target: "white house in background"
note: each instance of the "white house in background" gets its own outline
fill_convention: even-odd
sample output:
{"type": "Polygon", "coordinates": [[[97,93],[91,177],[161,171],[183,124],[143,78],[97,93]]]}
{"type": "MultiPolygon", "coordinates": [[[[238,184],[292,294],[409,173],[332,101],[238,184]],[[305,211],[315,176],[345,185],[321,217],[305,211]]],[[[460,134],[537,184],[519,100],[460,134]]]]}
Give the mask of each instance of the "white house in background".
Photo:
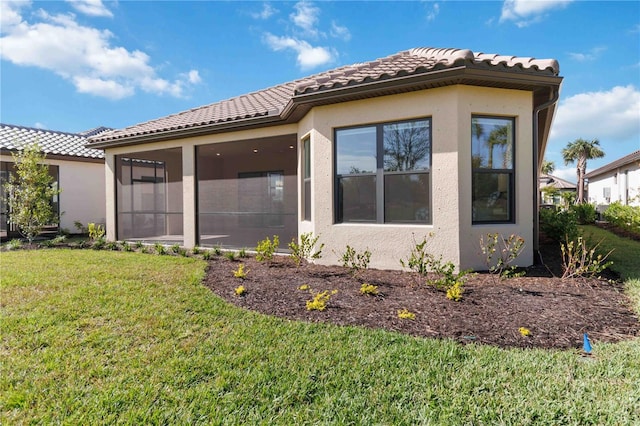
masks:
{"type": "Polygon", "coordinates": [[[414,243],[431,234],[429,250],[461,268],[486,269],[479,247],[479,238],[486,233],[519,234],[528,242],[518,261],[521,267],[533,264],[537,233],[538,176],[562,80],[557,60],[478,53],[462,49],[415,48],[376,60],[345,66],[262,90],[92,137],[88,146],[105,150],[107,197],[107,235],[108,239],[156,241],[186,246],[221,246],[227,248],[252,248],[267,236],[279,235],[282,247],[305,232],[318,235],[325,246],[321,263],[337,264],[347,245],[359,252],[371,250],[371,267],[400,269],[399,258],[407,259],[414,243]]]}
{"type": "MultiPolygon", "coordinates": [[[[19,151],[21,147],[28,144],[37,143],[46,156],[44,161],[49,167],[49,171],[61,192],[53,202],[60,216],[59,228],[75,232],[74,222],[79,221],[85,226],[90,222],[105,224],[105,184],[104,155],[103,151],[84,147],[88,137],[96,135],[109,129],[103,127],[76,134],[5,124],[0,124],[0,189],[4,186],[14,168],[12,153],[19,151]]],[[[0,206],[0,237],[10,236],[17,231],[7,224],[8,213],[6,204],[3,200],[0,206]]]]}
{"type": "Polygon", "coordinates": [[[588,201],[597,205],[607,205],[614,202],[619,201],[624,205],[631,205],[640,206],[640,149],[597,169],[586,173],[585,177],[588,182],[588,201]]]}

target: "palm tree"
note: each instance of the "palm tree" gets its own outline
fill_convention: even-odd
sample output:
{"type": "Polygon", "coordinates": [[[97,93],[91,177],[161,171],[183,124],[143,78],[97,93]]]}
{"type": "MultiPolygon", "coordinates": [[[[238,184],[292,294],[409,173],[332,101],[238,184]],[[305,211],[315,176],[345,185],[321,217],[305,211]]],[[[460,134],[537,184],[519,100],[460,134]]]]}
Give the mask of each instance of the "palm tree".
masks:
{"type": "Polygon", "coordinates": [[[552,161],[544,160],[541,167],[541,171],[543,174],[550,175],[555,169],[555,163],[552,161]]]}
{"type": "Polygon", "coordinates": [[[598,140],[596,139],[589,141],[579,138],[572,142],[568,143],[566,147],[562,151],[562,155],[566,165],[572,164],[572,163],[577,161],[577,176],[578,192],[577,203],[584,203],[584,177],[586,170],[587,160],[604,157],[605,153],[600,149],[598,140]]]}

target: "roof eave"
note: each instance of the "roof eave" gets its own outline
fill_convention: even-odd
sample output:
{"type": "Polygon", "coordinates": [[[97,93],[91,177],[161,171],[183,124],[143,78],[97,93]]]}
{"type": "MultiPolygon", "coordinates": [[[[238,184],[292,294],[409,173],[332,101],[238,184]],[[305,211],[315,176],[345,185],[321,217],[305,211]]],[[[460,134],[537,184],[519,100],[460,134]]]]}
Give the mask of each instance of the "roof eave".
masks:
{"type": "Polygon", "coordinates": [[[165,131],[135,135],[114,139],[91,142],[85,145],[87,148],[102,149],[118,147],[219,133],[280,125],[296,122],[313,107],[343,102],[459,84],[533,91],[547,90],[551,92],[552,88],[561,86],[562,77],[550,75],[542,75],[525,72],[504,71],[466,65],[458,66],[429,72],[375,80],[294,95],[280,113],[185,128],[178,128],[165,131]]]}

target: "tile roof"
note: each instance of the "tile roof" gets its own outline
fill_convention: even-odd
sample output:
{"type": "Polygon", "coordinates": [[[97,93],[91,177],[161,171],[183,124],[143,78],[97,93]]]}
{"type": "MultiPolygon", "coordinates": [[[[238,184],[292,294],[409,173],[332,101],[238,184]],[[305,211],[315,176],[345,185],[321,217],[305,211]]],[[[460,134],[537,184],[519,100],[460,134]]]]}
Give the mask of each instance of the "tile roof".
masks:
{"type": "Polygon", "coordinates": [[[122,129],[104,133],[90,138],[91,142],[105,146],[104,142],[155,134],[170,133],[174,134],[189,129],[208,127],[250,119],[265,118],[282,119],[290,110],[290,106],[307,95],[317,94],[343,88],[357,87],[379,82],[398,80],[404,77],[425,75],[458,67],[480,69],[494,69],[529,75],[559,76],[559,66],[557,61],[553,59],[539,60],[530,58],[478,53],[462,49],[415,48],[369,62],[354,64],[319,73],[302,79],[277,85],[269,88],[135,125],[122,129]]]}
{"type": "Polygon", "coordinates": [[[539,179],[540,183],[542,183],[546,186],[552,186],[558,189],[575,190],[576,188],[576,184],[570,182],[555,176],[545,174],[541,174],[539,179]]]}
{"type": "Polygon", "coordinates": [[[104,153],[102,150],[87,148],[84,146],[88,143],[87,135],[96,135],[107,130],[112,130],[105,128],[97,128],[89,131],[76,134],[20,126],[0,123],[0,149],[4,149],[13,151],[19,150],[24,143],[37,143],[45,154],[57,155],[86,158],[89,159],[104,159],[104,153]]]}
{"type": "Polygon", "coordinates": [[[640,167],[640,150],[638,150],[618,159],[599,168],[589,172],[585,174],[585,178],[591,178],[603,174],[621,167],[635,163],[640,167]]]}

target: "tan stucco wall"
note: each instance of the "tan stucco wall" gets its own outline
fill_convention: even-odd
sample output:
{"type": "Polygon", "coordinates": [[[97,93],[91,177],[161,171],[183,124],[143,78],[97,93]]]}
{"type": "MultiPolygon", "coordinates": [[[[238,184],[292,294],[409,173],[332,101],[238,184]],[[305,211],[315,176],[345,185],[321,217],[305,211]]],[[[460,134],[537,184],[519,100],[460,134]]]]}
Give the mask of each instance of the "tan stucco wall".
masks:
{"type": "Polygon", "coordinates": [[[483,269],[485,265],[479,253],[479,238],[485,232],[517,233],[529,242],[520,260],[523,265],[532,264],[532,217],[531,110],[532,100],[530,92],[490,89],[461,86],[449,87],[315,108],[300,122],[298,134],[301,141],[307,135],[311,135],[312,177],[312,222],[301,222],[299,232],[315,232],[325,244],[324,256],[319,263],[337,263],[347,244],[359,251],[371,250],[371,267],[400,269],[400,259],[407,259],[414,240],[419,241],[432,232],[428,250],[463,268],[483,269]],[[334,200],[333,135],[336,128],[415,118],[430,117],[432,121],[432,225],[350,224],[333,224],[334,200]],[[516,117],[516,224],[471,226],[471,118],[472,114],[480,114],[516,117]]]}
{"type": "Polygon", "coordinates": [[[481,235],[492,231],[506,235],[517,233],[525,239],[527,245],[517,264],[525,267],[533,262],[533,229],[532,99],[531,92],[463,86],[451,86],[442,88],[313,108],[298,124],[175,140],[135,146],[108,149],[106,171],[109,196],[107,214],[109,238],[115,238],[115,210],[113,200],[113,155],[178,147],[183,148],[183,189],[185,246],[193,246],[196,240],[195,207],[194,147],[198,145],[246,140],[289,134],[298,134],[298,213],[302,217],[302,139],[311,136],[312,221],[299,221],[298,233],[313,232],[326,245],[319,263],[337,263],[347,244],[359,251],[368,249],[372,252],[371,267],[401,269],[399,260],[408,258],[414,240],[418,242],[431,233],[429,251],[463,268],[485,269],[478,242],[481,235]],[[362,224],[333,224],[334,204],[333,135],[336,128],[424,117],[432,118],[432,225],[362,224]],[[500,225],[471,225],[471,118],[473,114],[515,117],[516,127],[515,175],[516,195],[516,223],[500,225]]]}
{"type": "MultiPolygon", "coordinates": [[[[59,198],[60,210],[62,214],[60,220],[60,228],[73,232],[78,232],[73,223],[78,220],[86,227],[89,222],[105,224],[105,189],[104,164],[53,159],[45,159],[44,163],[58,166],[59,174],[59,187],[61,191],[59,198]]],[[[2,155],[0,161],[13,162],[12,156],[2,155]]]]}

